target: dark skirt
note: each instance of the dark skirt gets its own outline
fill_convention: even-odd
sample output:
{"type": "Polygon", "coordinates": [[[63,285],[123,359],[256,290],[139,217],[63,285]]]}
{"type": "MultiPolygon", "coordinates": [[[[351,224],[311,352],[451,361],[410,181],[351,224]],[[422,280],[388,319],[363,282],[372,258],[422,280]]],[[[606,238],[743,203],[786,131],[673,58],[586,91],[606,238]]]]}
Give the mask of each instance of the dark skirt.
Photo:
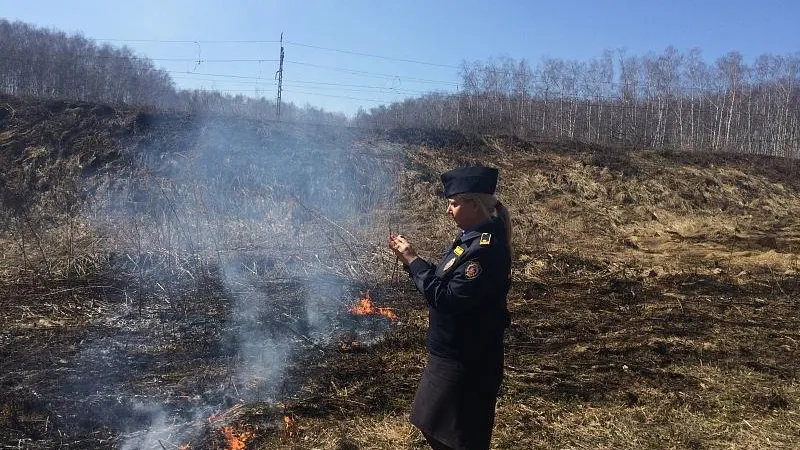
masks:
{"type": "Polygon", "coordinates": [[[415,396],[410,419],[412,423],[426,435],[456,450],[478,450],[489,449],[495,414],[495,406],[502,378],[502,354],[491,361],[483,361],[479,364],[466,365],[457,361],[429,354],[427,363],[415,396]]]}

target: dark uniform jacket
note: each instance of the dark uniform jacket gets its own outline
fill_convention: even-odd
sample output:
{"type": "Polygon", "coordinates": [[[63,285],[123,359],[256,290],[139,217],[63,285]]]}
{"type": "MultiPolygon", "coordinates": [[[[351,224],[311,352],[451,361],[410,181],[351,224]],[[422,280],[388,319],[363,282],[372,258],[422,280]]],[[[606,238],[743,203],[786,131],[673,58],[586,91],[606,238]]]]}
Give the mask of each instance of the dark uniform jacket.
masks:
{"type": "Polygon", "coordinates": [[[493,426],[496,400],[502,379],[503,365],[503,333],[509,322],[506,298],[510,285],[510,252],[502,223],[499,219],[493,218],[456,239],[445,253],[441,263],[437,266],[421,259],[414,260],[408,269],[414,283],[423,294],[429,306],[429,327],[427,341],[429,358],[416,393],[410,419],[427,437],[452,449],[465,450],[488,450],[493,426]]]}
{"type": "Polygon", "coordinates": [[[418,290],[423,294],[429,306],[429,329],[427,339],[427,350],[434,355],[467,363],[484,360],[488,356],[502,351],[503,330],[510,324],[506,298],[510,285],[510,272],[511,256],[502,222],[497,218],[492,218],[456,239],[446,251],[440,265],[435,265],[419,258],[410,264],[409,273],[418,290]]]}

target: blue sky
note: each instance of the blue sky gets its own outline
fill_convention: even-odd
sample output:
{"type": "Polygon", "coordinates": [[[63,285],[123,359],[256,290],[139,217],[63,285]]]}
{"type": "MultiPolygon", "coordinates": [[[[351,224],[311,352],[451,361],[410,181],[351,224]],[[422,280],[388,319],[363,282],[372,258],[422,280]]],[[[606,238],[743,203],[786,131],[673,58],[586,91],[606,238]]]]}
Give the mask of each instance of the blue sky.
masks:
{"type": "Polygon", "coordinates": [[[128,45],[140,55],[158,59],[156,65],[171,71],[179,87],[216,89],[247,95],[259,93],[274,99],[277,61],[280,46],[276,42],[283,31],[285,40],[284,99],[302,106],[307,103],[351,115],[361,106],[368,108],[431,90],[451,91],[457,89],[459,63],[504,56],[536,62],[547,56],[581,61],[600,56],[605,49],[625,49],[630,56],[659,52],[671,44],[684,53],[698,46],[708,62],[735,49],[749,62],[762,53],[785,55],[800,51],[800,0],[687,0],[441,1],[401,0],[277,1],[143,0],[120,2],[88,0],[0,0],[0,17],[75,33],[97,40],[110,39],[113,45],[128,45]],[[255,61],[229,62],[205,61],[216,59],[242,59],[255,61]],[[412,60],[442,65],[420,64],[396,59],[412,60]],[[382,56],[395,59],[378,58],[344,52],[382,56]],[[145,41],[200,41],[195,42],[149,42],[145,41]]]}

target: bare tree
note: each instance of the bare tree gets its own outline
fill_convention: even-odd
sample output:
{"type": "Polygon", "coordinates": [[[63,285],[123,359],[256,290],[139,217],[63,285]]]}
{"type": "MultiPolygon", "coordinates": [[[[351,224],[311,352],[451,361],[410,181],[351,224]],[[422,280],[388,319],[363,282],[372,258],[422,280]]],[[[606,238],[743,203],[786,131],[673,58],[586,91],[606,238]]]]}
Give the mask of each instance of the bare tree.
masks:
{"type": "Polygon", "coordinates": [[[699,49],[693,49],[684,55],[671,45],[662,52],[639,56],[627,56],[624,51],[606,52],[601,57],[582,62],[547,57],[531,68],[525,60],[515,62],[507,58],[485,62],[463,62],[460,69],[461,91],[455,94],[431,94],[358,114],[359,122],[385,126],[444,127],[476,132],[528,134],[553,138],[565,138],[659,148],[740,151],[800,156],[800,88],[800,54],[783,57],[762,55],[749,67],[738,52],[730,52],[711,64],[705,62],[699,49]]]}

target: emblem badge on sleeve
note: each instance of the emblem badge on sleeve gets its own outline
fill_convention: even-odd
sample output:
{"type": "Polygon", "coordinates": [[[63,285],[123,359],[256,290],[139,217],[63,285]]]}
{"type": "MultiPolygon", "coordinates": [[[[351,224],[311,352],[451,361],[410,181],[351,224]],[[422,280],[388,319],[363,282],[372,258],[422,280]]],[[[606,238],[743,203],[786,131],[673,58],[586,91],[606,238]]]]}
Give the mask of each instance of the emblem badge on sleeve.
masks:
{"type": "Polygon", "coordinates": [[[481,271],[481,267],[479,261],[471,261],[467,266],[465,270],[465,277],[468,279],[474,279],[478,277],[481,271]]]}

